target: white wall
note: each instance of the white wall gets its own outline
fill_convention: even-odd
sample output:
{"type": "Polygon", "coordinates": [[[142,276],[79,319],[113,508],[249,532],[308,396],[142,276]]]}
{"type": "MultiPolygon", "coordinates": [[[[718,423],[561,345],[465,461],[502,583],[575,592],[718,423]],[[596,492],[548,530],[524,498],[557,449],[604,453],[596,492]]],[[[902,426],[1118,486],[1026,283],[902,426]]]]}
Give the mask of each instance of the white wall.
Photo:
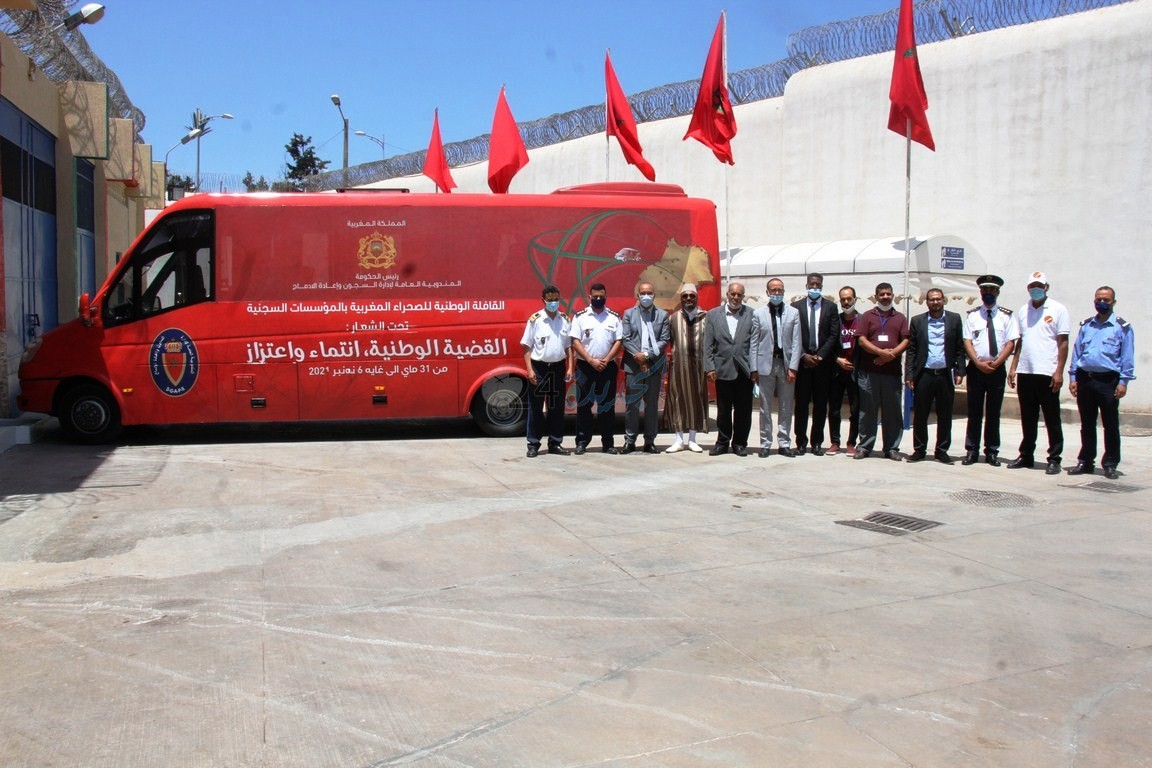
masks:
{"type": "MultiPolygon", "coordinates": [[[[1003,303],[1016,308],[1026,300],[1025,276],[1038,268],[1048,273],[1053,297],[1068,305],[1075,321],[1091,315],[1094,288],[1107,283],[1118,290],[1117,312],[1136,327],[1138,380],[1132,385],[1124,410],[1152,411],[1152,313],[1141,292],[1150,274],[1147,251],[1152,239],[1152,0],[1135,2],[919,47],[919,56],[930,103],[928,114],[938,149],[935,154],[914,143],[912,151],[912,233],[951,233],[970,241],[1004,280],[1003,303]]],[[[894,236],[904,234],[905,141],[886,129],[891,53],[805,70],[790,79],[784,97],[736,107],[739,132],[732,145],[737,165],[727,169],[696,141],[682,142],[688,117],[641,124],[639,136],[659,181],[680,184],[691,194],[717,202],[721,247],[894,236]]],[[[531,151],[531,163],[512,181],[512,193],[540,192],[606,179],[604,134],[531,151]]],[[[486,163],[452,170],[463,192],[487,192],[486,163]]],[[[638,171],[625,164],[613,140],[606,174],[612,181],[643,180],[638,171]]],[[[421,178],[378,183],[432,192],[432,182],[421,178]]]]}

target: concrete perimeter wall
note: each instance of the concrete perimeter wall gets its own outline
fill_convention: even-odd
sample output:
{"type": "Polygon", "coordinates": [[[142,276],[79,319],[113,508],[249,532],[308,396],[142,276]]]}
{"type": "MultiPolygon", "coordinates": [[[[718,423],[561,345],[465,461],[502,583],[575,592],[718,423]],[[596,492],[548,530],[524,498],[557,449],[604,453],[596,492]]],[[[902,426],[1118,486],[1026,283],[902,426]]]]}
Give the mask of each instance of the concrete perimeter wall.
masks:
{"type": "MultiPolygon", "coordinates": [[[[1124,410],[1152,412],[1152,312],[1144,300],[1152,227],[1152,0],[1136,2],[922,46],[918,50],[930,103],[929,116],[938,152],[912,145],[912,232],[955,234],[971,242],[1006,281],[1002,303],[1014,309],[1026,301],[1025,276],[1037,268],[1048,273],[1053,297],[1068,305],[1075,323],[1092,314],[1092,294],[1101,283],[1117,288],[1119,314],[1134,324],[1137,336],[1137,381],[1131,386],[1124,410]]],[[[737,165],[726,169],[697,141],[682,142],[688,117],[641,124],[639,136],[659,181],[680,184],[691,194],[717,202],[722,247],[904,235],[905,141],[886,129],[891,53],[808,69],[792,77],[783,97],[736,107],[739,132],[732,145],[737,165]]],[[[561,186],[601,181],[643,180],[638,171],[626,165],[613,139],[605,161],[605,137],[601,134],[531,151],[529,165],[512,181],[512,192],[547,192],[561,186]]],[[[452,170],[462,192],[487,192],[486,163],[452,170]]],[[[377,184],[433,191],[428,179],[407,177],[377,184]]],[[[867,295],[874,286],[856,286],[867,295]]],[[[802,280],[787,288],[799,292],[802,280]]]]}

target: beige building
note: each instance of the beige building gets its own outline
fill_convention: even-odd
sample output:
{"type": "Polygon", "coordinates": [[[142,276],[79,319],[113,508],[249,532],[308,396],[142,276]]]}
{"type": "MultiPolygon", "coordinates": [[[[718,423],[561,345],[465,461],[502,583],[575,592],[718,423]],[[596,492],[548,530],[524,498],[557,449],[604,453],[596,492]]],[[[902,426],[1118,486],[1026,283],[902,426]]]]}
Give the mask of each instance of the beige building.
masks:
{"type": "Polygon", "coordinates": [[[144,118],[126,99],[113,75],[95,58],[80,35],[65,28],[62,2],[0,0],[0,185],[4,254],[0,271],[0,420],[16,417],[15,400],[19,359],[28,340],[76,315],[76,296],[96,290],[117,258],[143,228],[145,208],[163,205],[163,164],[152,160],[151,147],[138,141],[144,118]]]}

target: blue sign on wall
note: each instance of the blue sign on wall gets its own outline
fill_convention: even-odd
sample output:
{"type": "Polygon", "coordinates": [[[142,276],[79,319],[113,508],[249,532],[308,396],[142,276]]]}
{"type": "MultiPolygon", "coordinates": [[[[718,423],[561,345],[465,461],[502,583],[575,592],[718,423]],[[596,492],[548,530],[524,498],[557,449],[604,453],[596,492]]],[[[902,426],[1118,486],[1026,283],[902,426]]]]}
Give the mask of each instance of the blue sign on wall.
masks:
{"type": "Polygon", "coordinates": [[[945,246],[941,248],[941,268],[948,270],[964,270],[964,248],[960,247],[955,247],[945,246]]]}

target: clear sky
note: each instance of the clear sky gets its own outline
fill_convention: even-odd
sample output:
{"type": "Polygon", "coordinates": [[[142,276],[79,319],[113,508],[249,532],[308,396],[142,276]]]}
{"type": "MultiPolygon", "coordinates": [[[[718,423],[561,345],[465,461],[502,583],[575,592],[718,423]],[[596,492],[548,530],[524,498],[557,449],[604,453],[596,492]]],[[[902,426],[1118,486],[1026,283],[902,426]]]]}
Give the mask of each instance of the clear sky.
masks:
{"type": "MultiPolygon", "coordinates": [[[[728,0],[721,2],[670,0],[584,0],[562,3],[551,0],[313,0],[104,0],[106,15],[98,24],[82,28],[91,47],[120,78],[128,95],[148,120],[143,136],[159,161],[187,133],[193,111],[234,114],[235,120],[214,120],[201,145],[201,173],[252,174],[274,180],[283,177],[285,146],[294,132],[312,137],[319,156],[337,169],[342,163],[342,122],[330,94],[339,93],[352,131],[362,130],[386,141],[389,156],[427,148],[434,108],[439,108],[443,141],[466,140],[489,132],[501,84],[519,123],[604,101],[603,58],[611,48],[614,67],[626,94],[700,77],[710,40],[721,11],[728,10],[728,66],[731,73],[784,58],[787,34],[806,27],[899,8],[899,0],[728,0]]],[[[350,165],[381,159],[380,147],[365,137],[350,136],[350,165]]],[[[168,162],[171,173],[195,175],[195,143],[173,149],[168,162]]]]}

